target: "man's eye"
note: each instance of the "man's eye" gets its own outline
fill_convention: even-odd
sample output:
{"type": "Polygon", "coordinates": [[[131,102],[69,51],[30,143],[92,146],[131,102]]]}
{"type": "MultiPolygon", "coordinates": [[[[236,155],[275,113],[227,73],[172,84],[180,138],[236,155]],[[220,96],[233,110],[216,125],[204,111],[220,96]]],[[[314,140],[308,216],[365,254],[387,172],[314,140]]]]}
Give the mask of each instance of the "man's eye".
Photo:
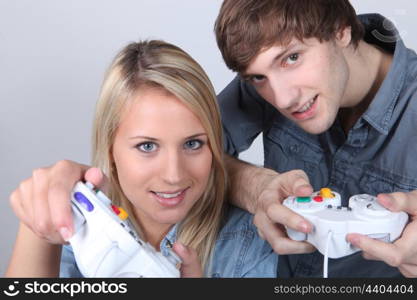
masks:
{"type": "Polygon", "coordinates": [[[140,151],[148,153],[151,152],[155,151],[157,149],[157,145],[155,143],[149,142],[144,142],[146,143],[142,143],[136,146],[140,151]]]}
{"type": "Polygon", "coordinates": [[[294,54],[289,55],[286,59],[284,63],[286,65],[291,65],[296,63],[299,58],[299,54],[298,53],[294,53],[294,54]]]}
{"type": "Polygon", "coordinates": [[[199,149],[203,146],[204,142],[199,140],[190,140],[186,142],[185,141],[184,147],[185,149],[190,150],[195,150],[199,149]]]}
{"type": "Polygon", "coordinates": [[[265,76],[261,75],[253,75],[249,77],[249,81],[255,84],[261,83],[261,82],[265,80],[265,76]]]}

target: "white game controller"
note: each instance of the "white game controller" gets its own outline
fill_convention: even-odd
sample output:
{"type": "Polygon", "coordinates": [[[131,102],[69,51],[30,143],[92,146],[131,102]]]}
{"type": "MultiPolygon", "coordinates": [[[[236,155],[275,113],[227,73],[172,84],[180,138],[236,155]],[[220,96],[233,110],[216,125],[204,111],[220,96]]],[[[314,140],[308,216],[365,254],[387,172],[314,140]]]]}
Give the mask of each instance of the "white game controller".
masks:
{"type": "Polygon", "coordinates": [[[167,256],[156,250],[149,244],[141,240],[127,218],[127,213],[120,207],[114,206],[104,193],[98,190],[90,183],[78,182],[71,193],[75,232],[69,241],[72,247],[77,265],[82,274],[87,277],[181,277],[178,267],[181,262],[180,258],[170,250],[167,256]]]}
{"type": "Polygon", "coordinates": [[[312,232],[307,234],[287,228],[287,234],[291,239],[299,241],[307,241],[316,247],[320,253],[331,258],[339,258],[356,252],[361,250],[347,242],[346,237],[347,233],[358,233],[387,242],[393,242],[401,235],[402,231],[408,220],[408,215],[403,212],[392,212],[383,207],[377,202],[376,197],[367,194],[355,195],[349,199],[349,207],[342,207],[340,195],[328,188],[322,188],[319,192],[315,192],[309,197],[297,197],[291,196],[284,200],[283,204],[295,212],[301,215],[314,225],[312,232]]]}

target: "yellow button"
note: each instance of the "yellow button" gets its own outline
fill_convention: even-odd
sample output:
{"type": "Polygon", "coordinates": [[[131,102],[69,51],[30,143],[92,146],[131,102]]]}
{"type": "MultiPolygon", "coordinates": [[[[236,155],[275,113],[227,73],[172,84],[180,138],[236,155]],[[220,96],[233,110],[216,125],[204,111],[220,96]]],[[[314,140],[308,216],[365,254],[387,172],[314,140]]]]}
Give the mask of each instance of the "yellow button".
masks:
{"type": "Polygon", "coordinates": [[[330,188],[322,188],[320,191],[320,195],[325,198],[334,198],[335,196],[332,192],[330,188]]]}
{"type": "Polygon", "coordinates": [[[119,218],[123,220],[127,219],[128,217],[128,213],[123,209],[124,208],[118,207],[119,211],[120,211],[118,215],[119,218]]]}

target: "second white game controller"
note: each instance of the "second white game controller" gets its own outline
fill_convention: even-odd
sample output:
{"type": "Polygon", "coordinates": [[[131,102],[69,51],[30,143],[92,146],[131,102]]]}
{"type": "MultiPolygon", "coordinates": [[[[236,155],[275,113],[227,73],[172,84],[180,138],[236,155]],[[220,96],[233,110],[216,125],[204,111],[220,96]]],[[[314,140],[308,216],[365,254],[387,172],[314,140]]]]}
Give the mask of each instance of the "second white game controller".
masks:
{"type": "Polygon", "coordinates": [[[178,267],[181,261],[179,257],[171,250],[165,255],[158,251],[149,244],[140,239],[128,219],[128,214],[120,207],[114,206],[104,193],[98,190],[90,183],[77,182],[71,196],[75,232],[69,241],[72,247],[77,265],[81,273],[86,277],[179,277],[180,273],[178,267]]]}
{"type": "Polygon", "coordinates": [[[287,228],[287,234],[291,239],[299,241],[307,241],[316,247],[323,255],[327,255],[331,258],[339,258],[356,252],[361,250],[347,242],[346,237],[347,233],[358,233],[387,242],[393,242],[401,235],[402,231],[408,220],[408,215],[403,212],[392,212],[383,207],[377,202],[377,198],[368,194],[354,195],[349,200],[349,207],[342,207],[340,195],[328,188],[322,188],[319,192],[315,192],[309,197],[297,197],[291,196],[284,200],[283,205],[306,218],[313,226],[312,232],[307,234],[287,228]]]}

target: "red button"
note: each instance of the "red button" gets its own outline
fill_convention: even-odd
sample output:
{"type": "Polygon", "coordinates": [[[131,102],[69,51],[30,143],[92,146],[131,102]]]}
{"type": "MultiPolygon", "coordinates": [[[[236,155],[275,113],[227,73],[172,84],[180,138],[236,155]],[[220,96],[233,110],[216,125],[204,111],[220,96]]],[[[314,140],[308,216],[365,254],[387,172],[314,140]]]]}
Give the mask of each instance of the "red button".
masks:
{"type": "Polygon", "coordinates": [[[320,196],[316,196],[312,199],[316,202],[322,202],[323,200],[324,199],[320,196]]]}
{"type": "Polygon", "coordinates": [[[117,206],[113,205],[111,205],[111,207],[113,210],[115,214],[119,215],[120,213],[120,211],[117,206]]]}

